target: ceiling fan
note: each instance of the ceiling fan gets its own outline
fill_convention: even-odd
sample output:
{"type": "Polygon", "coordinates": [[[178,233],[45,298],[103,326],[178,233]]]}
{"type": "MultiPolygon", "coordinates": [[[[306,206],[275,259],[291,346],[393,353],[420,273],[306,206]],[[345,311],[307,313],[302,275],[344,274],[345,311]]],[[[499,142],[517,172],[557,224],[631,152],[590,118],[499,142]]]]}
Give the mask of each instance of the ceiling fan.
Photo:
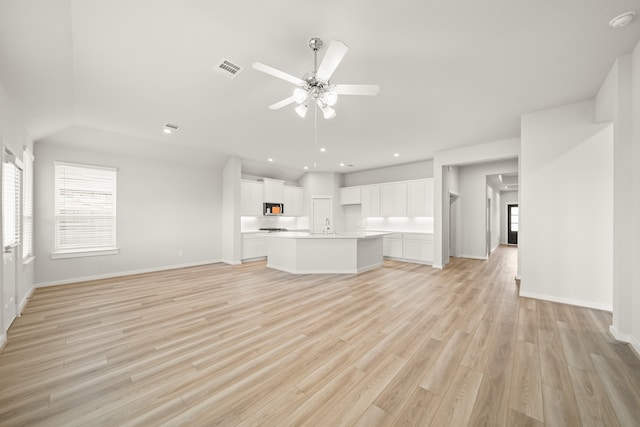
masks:
{"type": "Polygon", "coordinates": [[[320,38],[311,38],[308,45],[314,51],[314,69],[300,78],[259,62],[252,63],[253,68],[257,70],[292,83],[298,87],[293,90],[293,95],[269,106],[273,110],[277,110],[293,103],[298,104],[295,110],[297,114],[304,118],[309,107],[313,102],[322,110],[325,119],[332,119],[336,114],[333,107],[337,101],[339,95],[358,95],[375,96],[379,91],[379,86],[370,84],[330,84],[330,78],[348,50],[348,48],[343,42],[334,40],[330,43],[326,53],[320,65],[317,64],[317,51],[324,45],[320,38]]]}

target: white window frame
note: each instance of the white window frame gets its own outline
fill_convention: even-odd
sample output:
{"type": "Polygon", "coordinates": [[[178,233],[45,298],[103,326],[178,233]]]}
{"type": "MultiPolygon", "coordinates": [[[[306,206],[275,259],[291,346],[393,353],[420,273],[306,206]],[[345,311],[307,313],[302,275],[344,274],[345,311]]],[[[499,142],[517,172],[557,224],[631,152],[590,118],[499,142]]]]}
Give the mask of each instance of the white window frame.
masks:
{"type": "Polygon", "coordinates": [[[33,170],[34,156],[26,146],[23,151],[23,206],[22,215],[23,219],[22,234],[23,258],[23,263],[27,264],[31,262],[35,259],[34,252],[34,236],[33,232],[34,228],[33,202],[33,170]]]}
{"type": "MultiPolygon", "coordinates": [[[[51,255],[51,259],[69,258],[118,254],[118,249],[116,245],[116,232],[117,216],[116,211],[117,168],[100,166],[54,161],[54,250],[51,255]],[[101,184],[101,190],[110,195],[111,204],[99,206],[99,215],[93,212],[96,206],[90,207],[82,212],[82,204],[87,205],[87,200],[80,202],[77,197],[70,196],[66,200],[61,194],[61,188],[71,184],[71,180],[59,175],[68,171],[82,174],[83,168],[88,175],[93,174],[106,176],[112,174],[112,182],[108,184],[108,179],[101,184]],[[85,230],[95,226],[95,219],[106,220],[111,232],[98,238],[105,238],[112,244],[89,244],[85,245],[72,241],[79,237],[90,238],[95,229],[88,231],[87,236],[80,233],[70,238],[71,242],[63,245],[60,241],[64,238],[62,228],[65,222],[76,225],[80,224],[85,226],[85,230]],[[66,214],[62,213],[65,207],[76,209],[76,214],[66,214]],[[79,218],[80,222],[74,224],[73,220],[79,218]],[[87,219],[86,223],[82,224],[82,218],[87,219]]],[[[91,190],[92,184],[89,180],[85,187],[79,186],[85,190],[91,190]]]]}
{"type": "Polygon", "coordinates": [[[21,186],[23,165],[20,159],[16,158],[8,148],[3,147],[2,164],[2,203],[3,207],[2,212],[2,233],[3,249],[8,250],[20,246],[22,237],[21,232],[22,221],[21,214],[22,208],[21,204],[22,190],[21,186]],[[5,194],[5,189],[7,185],[11,185],[13,191],[13,195],[9,201],[8,197],[5,201],[5,196],[10,197],[5,194]],[[5,173],[9,171],[8,167],[14,169],[11,182],[10,184],[6,179],[5,173]],[[12,237],[7,236],[7,231],[11,230],[12,237]],[[9,221],[13,223],[10,230],[8,230],[9,226],[9,221]],[[12,209],[7,208],[9,204],[13,204],[12,209]]]}

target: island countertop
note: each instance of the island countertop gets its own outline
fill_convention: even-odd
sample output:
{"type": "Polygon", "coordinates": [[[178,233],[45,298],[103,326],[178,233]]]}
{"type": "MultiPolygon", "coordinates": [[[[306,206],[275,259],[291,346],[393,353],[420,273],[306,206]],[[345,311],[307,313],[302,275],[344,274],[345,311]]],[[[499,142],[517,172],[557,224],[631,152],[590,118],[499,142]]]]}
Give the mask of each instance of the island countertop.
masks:
{"type": "Polygon", "coordinates": [[[387,232],[379,232],[363,231],[361,232],[352,232],[330,233],[321,233],[299,232],[284,232],[270,233],[266,234],[267,237],[293,239],[368,239],[381,237],[393,233],[387,232]]]}

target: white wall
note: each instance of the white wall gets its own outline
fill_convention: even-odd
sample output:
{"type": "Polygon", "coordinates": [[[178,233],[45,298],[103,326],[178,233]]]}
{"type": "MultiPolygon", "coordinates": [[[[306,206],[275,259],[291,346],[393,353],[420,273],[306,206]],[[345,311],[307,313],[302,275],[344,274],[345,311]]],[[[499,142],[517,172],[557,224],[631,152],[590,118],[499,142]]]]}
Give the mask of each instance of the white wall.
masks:
{"type": "Polygon", "coordinates": [[[521,263],[520,295],[610,310],[612,306],[613,191],[613,133],[611,124],[594,123],[595,113],[595,101],[587,101],[524,115],[522,119],[521,178],[520,196],[521,200],[519,240],[521,263]]]}
{"type": "Polygon", "coordinates": [[[222,172],[222,219],[221,223],[222,231],[222,258],[224,262],[232,265],[241,263],[242,253],[240,212],[241,206],[241,186],[240,184],[242,167],[240,158],[233,156],[227,162],[222,172]]]}
{"type": "Polygon", "coordinates": [[[463,257],[481,259],[487,259],[487,199],[492,198],[492,217],[493,226],[492,247],[498,245],[499,228],[497,219],[500,211],[495,204],[500,198],[488,193],[487,176],[502,173],[512,173],[518,171],[518,163],[516,159],[497,161],[459,167],[459,202],[460,221],[458,225],[458,256],[463,257]]]}
{"type": "MultiPolygon", "coordinates": [[[[502,213],[500,208],[501,206],[501,196],[500,192],[493,189],[492,187],[488,186],[487,189],[488,199],[491,205],[491,225],[490,230],[491,234],[490,243],[490,251],[492,252],[499,246],[500,242],[500,225],[502,213]]],[[[517,163],[516,166],[517,169],[517,163]]]]}
{"type": "MultiPolygon", "coordinates": [[[[53,137],[35,144],[35,245],[36,263],[35,280],[37,284],[52,284],[77,281],[84,278],[116,276],[125,273],[169,268],[173,266],[189,265],[219,261],[222,257],[221,234],[221,193],[222,163],[220,159],[211,166],[202,163],[198,152],[186,157],[178,155],[174,146],[167,149],[175,155],[162,157],[158,153],[167,148],[157,143],[151,144],[156,148],[147,151],[148,155],[142,155],[132,146],[130,155],[118,135],[84,130],[84,136],[95,140],[110,139],[113,145],[103,144],[102,149],[95,147],[91,150],[78,148],[75,141],[66,142],[64,137],[53,137]],[[54,161],[64,161],[84,164],[117,167],[117,245],[120,251],[118,255],[50,260],[54,242],[54,161]]],[[[87,140],[87,146],[93,146],[92,140],[87,140]]],[[[134,143],[127,138],[127,143],[134,143]]]]}
{"type": "Polygon", "coordinates": [[[622,331],[627,337],[627,341],[631,342],[637,352],[640,353],[640,311],[637,307],[640,307],[640,263],[636,261],[640,259],[640,221],[637,220],[640,216],[640,120],[637,119],[640,115],[640,43],[638,43],[632,55],[632,103],[629,117],[633,118],[632,125],[632,154],[635,167],[632,171],[632,187],[631,196],[633,200],[631,217],[636,219],[632,224],[632,249],[631,258],[633,265],[632,278],[622,290],[621,295],[631,300],[625,313],[619,313],[627,316],[632,315],[631,327],[628,331],[622,331]]]}
{"type": "Polygon", "coordinates": [[[508,244],[508,229],[507,231],[508,223],[508,204],[518,204],[518,191],[505,191],[501,192],[501,196],[500,203],[501,201],[500,230],[500,244],[508,244]]]}
{"type": "Polygon", "coordinates": [[[344,186],[355,186],[408,180],[429,178],[433,178],[433,160],[426,160],[417,162],[403,164],[344,174],[344,186]]]}
{"type": "MultiPolygon", "coordinates": [[[[434,158],[434,260],[433,267],[442,268],[449,262],[449,185],[448,180],[451,176],[448,167],[454,165],[466,165],[517,158],[520,154],[520,139],[510,139],[476,145],[438,152],[434,158]]],[[[458,253],[462,253],[462,248],[457,247],[458,253]]],[[[463,206],[458,211],[464,211],[463,206]]],[[[462,231],[458,231],[459,237],[462,231]]],[[[456,177],[454,171],[452,176],[456,177]]]]}
{"type": "MultiPolygon", "coordinates": [[[[29,148],[33,153],[33,144],[27,132],[23,122],[5,91],[4,87],[0,82],[0,139],[3,145],[7,146],[15,155],[21,157],[24,147],[29,148]]],[[[34,264],[21,265],[18,259],[17,282],[18,287],[16,296],[19,306],[23,307],[27,297],[31,291],[34,281],[34,264]]],[[[3,309],[5,304],[2,300],[2,289],[0,286],[0,345],[4,340],[5,335],[4,333],[9,326],[2,324],[5,316],[3,309]]],[[[3,277],[3,263],[0,263],[0,277],[3,277]]],[[[0,225],[0,241],[2,231],[0,225]]]]}

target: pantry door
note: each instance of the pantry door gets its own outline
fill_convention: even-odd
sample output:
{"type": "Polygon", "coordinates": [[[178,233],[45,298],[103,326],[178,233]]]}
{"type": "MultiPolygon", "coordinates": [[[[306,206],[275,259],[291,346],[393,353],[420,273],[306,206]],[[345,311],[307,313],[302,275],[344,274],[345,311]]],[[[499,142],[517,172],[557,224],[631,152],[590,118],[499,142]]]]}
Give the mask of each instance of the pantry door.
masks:
{"type": "Polygon", "coordinates": [[[311,201],[311,224],[310,231],[313,233],[323,233],[327,230],[327,226],[329,226],[329,230],[333,232],[332,197],[330,196],[312,196],[311,201]]]}

